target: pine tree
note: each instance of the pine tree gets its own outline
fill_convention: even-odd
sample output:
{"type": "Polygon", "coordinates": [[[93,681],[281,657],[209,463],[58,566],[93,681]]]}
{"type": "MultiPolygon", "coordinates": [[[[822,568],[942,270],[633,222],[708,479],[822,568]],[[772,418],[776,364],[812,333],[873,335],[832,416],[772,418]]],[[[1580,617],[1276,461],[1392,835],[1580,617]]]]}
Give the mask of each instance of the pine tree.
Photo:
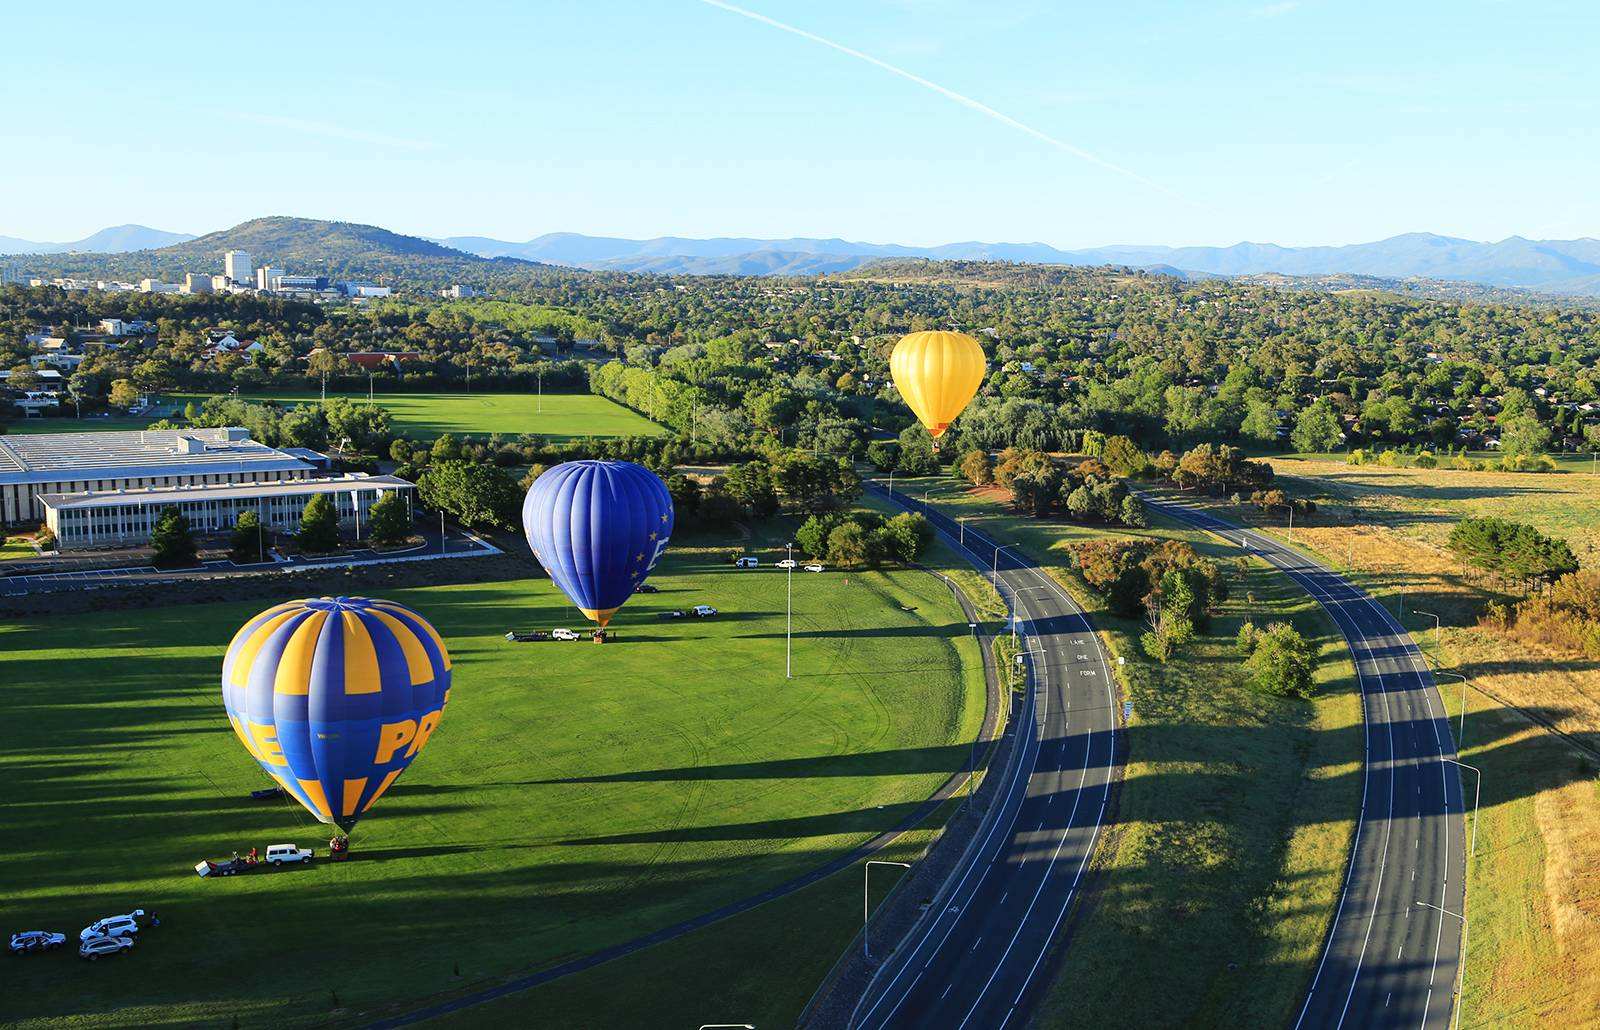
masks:
{"type": "Polygon", "coordinates": [[[304,509],[296,542],[302,551],[310,553],[324,553],[336,550],[339,545],[337,512],[329,495],[320,493],[313,496],[304,509]]]}

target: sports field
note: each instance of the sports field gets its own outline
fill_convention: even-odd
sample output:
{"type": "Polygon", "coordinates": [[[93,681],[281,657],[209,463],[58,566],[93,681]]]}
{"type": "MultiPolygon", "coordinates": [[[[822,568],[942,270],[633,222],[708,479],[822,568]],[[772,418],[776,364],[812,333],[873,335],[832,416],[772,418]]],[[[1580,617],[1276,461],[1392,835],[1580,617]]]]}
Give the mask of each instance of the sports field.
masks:
{"type": "MultiPolygon", "coordinates": [[[[665,433],[664,428],[601,396],[574,393],[516,394],[494,393],[385,393],[380,390],[373,395],[376,402],[390,409],[396,430],[413,439],[430,440],[445,433],[473,436],[535,434],[560,441],[584,437],[650,436],[665,433]]],[[[10,433],[64,432],[142,428],[150,420],[123,418],[86,419],[48,418],[12,422],[10,433]]],[[[292,404],[319,400],[320,393],[313,390],[241,395],[248,400],[274,400],[292,404]]],[[[175,402],[180,410],[187,401],[203,402],[205,394],[181,394],[161,400],[175,402]]],[[[366,392],[328,395],[366,400],[366,392]]]]}
{"type": "MultiPolygon", "coordinates": [[[[796,574],[793,680],[783,678],[785,576],[773,568],[736,572],[719,549],[671,551],[653,580],[663,592],[637,597],[617,619],[614,643],[506,643],[508,627],[580,625],[575,615],[545,579],[393,591],[436,624],[457,659],[451,706],[427,749],[357,830],[350,862],[206,882],[192,874],[194,862],[283,841],[326,849],[327,830],[286,802],[247,799],[266,780],[226,727],[216,679],[232,630],[266,603],[181,607],[0,625],[0,811],[7,851],[0,873],[6,926],[75,931],[93,918],[139,906],[159,912],[163,922],[129,958],[88,967],[65,952],[16,960],[0,998],[0,1022],[34,1026],[64,1020],[93,1025],[313,1025],[354,1022],[572,958],[745,896],[795,875],[893,825],[964,761],[983,706],[976,648],[946,587],[922,572],[796,574]],[[656,610],[709,602],[723,611],[713,620],[658,620],[656,610]]],[[[854,904],[837,914],[844,935],[860,916],[854,904]]]]}

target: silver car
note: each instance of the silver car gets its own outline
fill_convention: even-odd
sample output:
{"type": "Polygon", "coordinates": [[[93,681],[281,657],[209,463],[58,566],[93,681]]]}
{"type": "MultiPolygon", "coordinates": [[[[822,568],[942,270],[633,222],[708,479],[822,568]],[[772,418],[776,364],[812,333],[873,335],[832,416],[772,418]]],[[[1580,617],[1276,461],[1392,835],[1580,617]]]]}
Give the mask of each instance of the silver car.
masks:
{"type": "Polygon", "coordinates": [[[53,950],[63,945],[66,939],[64,934],[39,930],[29,930],[13,934],[9,942],[9,950],[14,953],[21,954],[37,951],[53,950]]]}
{"type": "Polygon", "coordinates": [[[80,945],[79,952],[80,957],[90,961],[95,961],[103,955],[114,955],[129,951],[134,947],[134,938],[125,936],[96,936],[83,941],[80,945]]]}
{"type": "Polygon", "coordinates": [[[80,943],[96,937],[108,936],[113,937],[132,936],[137,934],[140,929],[139,918],[145,914],[142,909],[128,914],[109,917],[97,921],[84,928],[80,933],[80,943]]]}

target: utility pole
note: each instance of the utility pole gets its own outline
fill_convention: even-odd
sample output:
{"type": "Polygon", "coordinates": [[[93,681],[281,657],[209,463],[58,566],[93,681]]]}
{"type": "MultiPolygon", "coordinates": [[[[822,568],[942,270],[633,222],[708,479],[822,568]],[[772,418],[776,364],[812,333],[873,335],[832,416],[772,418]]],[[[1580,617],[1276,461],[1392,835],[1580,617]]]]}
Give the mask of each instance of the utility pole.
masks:
{"type": "Polygon", "coordinates": [[[538,385],[537,390],[536,413],[542,413],[542,379],[543,371],[542,366],[537,371],[538,385]]]}
{"type": "Polygon", "coordinates": [[[367,374],[369,379],[369,404],[373,403],[374,398],[373,375],[372,371],[369,370],[367,374]]]}
{"type": "Polygon", "coordinates": [[[907,869],[911,868],[910,863],[881,860],[868,860],[864,867],[863,904],[863,955],[867,960],[871,961],[868,936],[868,930],[870,919],[869,895],[868,886],[870,879],[870,870],[873,865],[883,865],[896,866],[907,869]]]}

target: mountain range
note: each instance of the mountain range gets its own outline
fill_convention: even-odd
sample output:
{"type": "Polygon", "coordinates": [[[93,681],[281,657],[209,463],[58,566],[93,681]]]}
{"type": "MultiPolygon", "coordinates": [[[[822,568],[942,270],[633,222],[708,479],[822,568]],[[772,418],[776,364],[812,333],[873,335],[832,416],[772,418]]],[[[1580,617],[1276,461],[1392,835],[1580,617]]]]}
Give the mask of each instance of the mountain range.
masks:
{"type": "Polygon", "coordinates": [[[195,239],[192,234],[167,232],[136,224],[125,224],[104,229],[80,240],[68,242],[43,242],[0,236],[0,254],[115,253],[154,249],[195,239]]]}
{"type": "Polygon", "coordinates": [[[279,265],[376,274],[419,262],[435,266],[487,260],[502,265],[532,263],[588,269],[667,274],[812,276],[846,271],[886,257],[1079,265],[1119,265],[1190,277],[1276,275],[1296,277],[1363,276],[1394,280],[1450,281],[1547,294],[1600,297],[1600,239],[1530,240],[1517,235],[1497,242],[1482,242],[1424,233],[1409,233],[1370,243],[1341,246],[1288,247],[1245,242],[1225,247],[1109,246],[1065,251],[1043,243],[960,242],[934,246],[865,243],[837,238],[659,237],[646,240],[552,232],[521,243],[474,235],[427,239],[354,223],[271,216],[199,237],[130,225],[114,227],[72,243],[39,243],[0,237],[0,255],[39,254],[61,257],[128,254],[137,266],[163,270],[219,265],[223,251],[238,248],[279,265]]]}
{"type": "Polygon", "coordinates": [[[782,239],[661,237],[641,240],[553,232],[519,244],[485,237],[450,237],[439,240],[445,245],[486,257],[509,257],[584,268],[676,274],[812,275],[845,270],[885,257],[917,257],[941,260],[984,260],[1077,265],[1117,265],[1223,276],[1270,274],[1301,276],[1344,274],[1460,281],[1554,293],[1600,295],[1600,239],[1530,240],[1516,236],[1497,242],[1480,242],[1425,233],[1404,234],[1376,242],[1343,246],[1286,247],[1270,244],[1241,243],[1225,247],[1182,247],[1119,245],[1065,251],[1043,243],[962,242],[928,247],[853,242],[841,239],[790,238],[782,239]]]}

